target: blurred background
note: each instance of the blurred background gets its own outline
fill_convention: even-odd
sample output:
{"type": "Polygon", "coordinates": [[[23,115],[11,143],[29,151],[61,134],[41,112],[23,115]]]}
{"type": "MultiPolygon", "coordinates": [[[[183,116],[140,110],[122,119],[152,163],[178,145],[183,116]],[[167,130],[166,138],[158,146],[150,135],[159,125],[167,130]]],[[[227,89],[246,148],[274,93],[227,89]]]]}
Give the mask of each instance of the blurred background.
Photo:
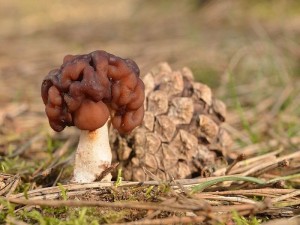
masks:
{"type": "MultiPolygon", "coordinates": [[[[48,71],[61,65],[64,55],[87,53],[97,49],[102,49],[122,57],[135,59],[144,75],[159,62],[168,61],[174,70],[189,66],[198,80],[211,86],[218,97],[225,101],[229,109],[229,129],[236,140],[244,145],[256,143],[266,139],[282,137],[299,137],[300,93],[300,0],[189,0],[183,1],[177,0],[151,1],[133,0],[119,1],[89,0],[85,1],[73,0],[56,0],[48,1],[26,0],[0,0],[0,123],[2,127],[0,139],[8,138],[7,134],[24,134],[28,137],[37,131],[37,125],[42,124],[48,126],[40,96],[41,81],[48,71]]],[[[9,142],[2,140],[2,147],[9,142]]]]}

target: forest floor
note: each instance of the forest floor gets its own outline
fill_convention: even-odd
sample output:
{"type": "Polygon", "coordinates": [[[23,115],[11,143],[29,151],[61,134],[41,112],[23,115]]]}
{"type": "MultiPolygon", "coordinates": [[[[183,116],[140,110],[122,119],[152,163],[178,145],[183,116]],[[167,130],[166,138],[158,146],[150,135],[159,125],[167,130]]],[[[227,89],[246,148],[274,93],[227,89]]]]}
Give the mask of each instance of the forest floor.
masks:
{"type": "Polygon", "coordinates": [[[300,4],[298,0],[260,1],[233,0],[221,1],[200,0],[180,1],[147,1],[129,0],[125,1],[75,0],[43,2],[37,1],[0,0],[0,38],[1,42],[0,55],[0,224],[122,224],[258,224],[299,224],[300,206],[300,10],[300,4]],[[235,142],[229,152],[236,160],[214,171],[210,177],[167,181],[156,180],[139,183],[124,181],[78,185],[67,183],[73,169],[69,162],[78,140],[78,132],[71,128],[58,134],[50,130],[40,95],[40,85],[47,72],[59,66],[64,55],[86,53],[98,49],[102,49],[122,57],[134,59],[140,67],[143,76],[160,62],[168,62],[174,70],[187,66],[192,70],[196,79],[210,86],[216,96],[226,103],[228,110],[226,127],[235,142]]]}

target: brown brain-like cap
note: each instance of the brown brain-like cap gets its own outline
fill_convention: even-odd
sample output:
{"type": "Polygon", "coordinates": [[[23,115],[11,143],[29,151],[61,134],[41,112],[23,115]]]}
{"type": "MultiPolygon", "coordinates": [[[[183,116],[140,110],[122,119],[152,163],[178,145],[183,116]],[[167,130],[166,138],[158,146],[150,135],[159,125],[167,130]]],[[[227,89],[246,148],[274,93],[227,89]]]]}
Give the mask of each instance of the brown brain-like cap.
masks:
{"type": "Polygon", "coordinates": [[[55,131],[61,131],[67,126],[75,126],[82,130],[94,130],[103,126],[111,115],[112,126],[122,133],[128,133],[142,122],[144,114],[143,102],[145,97],[144,90],[144,85],[142,81],[139,77],[139,69],[135,62],[129,59],[123,59],[103,51],[97,51],[84,55],[68,55],[64,58],[62,66],[58,69],[50,71],[43,81],[41,88],[41,93],[50,125],[55,131]]]}

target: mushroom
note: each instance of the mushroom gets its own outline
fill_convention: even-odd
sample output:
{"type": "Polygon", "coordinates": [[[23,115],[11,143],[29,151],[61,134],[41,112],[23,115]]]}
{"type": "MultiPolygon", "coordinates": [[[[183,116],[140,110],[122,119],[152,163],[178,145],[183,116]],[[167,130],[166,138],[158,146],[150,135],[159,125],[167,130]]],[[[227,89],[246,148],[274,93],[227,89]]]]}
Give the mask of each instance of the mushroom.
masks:
{"type": "MultiPolygon", "coordinates": [[[[84,55],[68,55],[64,57],[63,63],[60,68],[50,71],[43,81],[41,88],[41,93],[43,101],[45,105],[45,111],[52,129],[58,132],[62,131],[67,126],[75,126],[81,130],[79,142],[76,152],[73,176],[73,181],[77,183],[85,183],[92,182],[103,175],[107,168],[111,166],[112,155],[109,143],[108,128],[108,123],[112,125],[119,133],[124,134],[130,133],[133,129],[142,123],[144,112],[143,102],[145,97],[144,90],[144,85],[139,76],[140,71],[137,65],[133,60],[127,59],[123,59],[103,51],[98,50],[84,55]]],[[[111,180],[111,175],[109,174],[102,180],[111,180]]]]}

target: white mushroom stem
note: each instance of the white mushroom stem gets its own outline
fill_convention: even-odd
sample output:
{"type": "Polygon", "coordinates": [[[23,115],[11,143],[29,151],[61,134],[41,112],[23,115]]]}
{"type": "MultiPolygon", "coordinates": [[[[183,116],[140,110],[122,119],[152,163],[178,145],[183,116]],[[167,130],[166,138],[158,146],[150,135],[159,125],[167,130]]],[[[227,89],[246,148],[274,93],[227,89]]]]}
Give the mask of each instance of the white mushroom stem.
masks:
{"type": "MultiPolygon", "coordinates": [[[[108,128],[107,123],[97,130],[91,131],[82,130],[81,133],[79,142],[78,147],[76,151],[75,160],[73,182],[80,183],[87,183],[95,181],[111,164],[112,156],[111,150],[109,142],[108,132],[108,128]]],[[[101,180],[111,181],[111,174],[109,174],[101,180]]]]}

